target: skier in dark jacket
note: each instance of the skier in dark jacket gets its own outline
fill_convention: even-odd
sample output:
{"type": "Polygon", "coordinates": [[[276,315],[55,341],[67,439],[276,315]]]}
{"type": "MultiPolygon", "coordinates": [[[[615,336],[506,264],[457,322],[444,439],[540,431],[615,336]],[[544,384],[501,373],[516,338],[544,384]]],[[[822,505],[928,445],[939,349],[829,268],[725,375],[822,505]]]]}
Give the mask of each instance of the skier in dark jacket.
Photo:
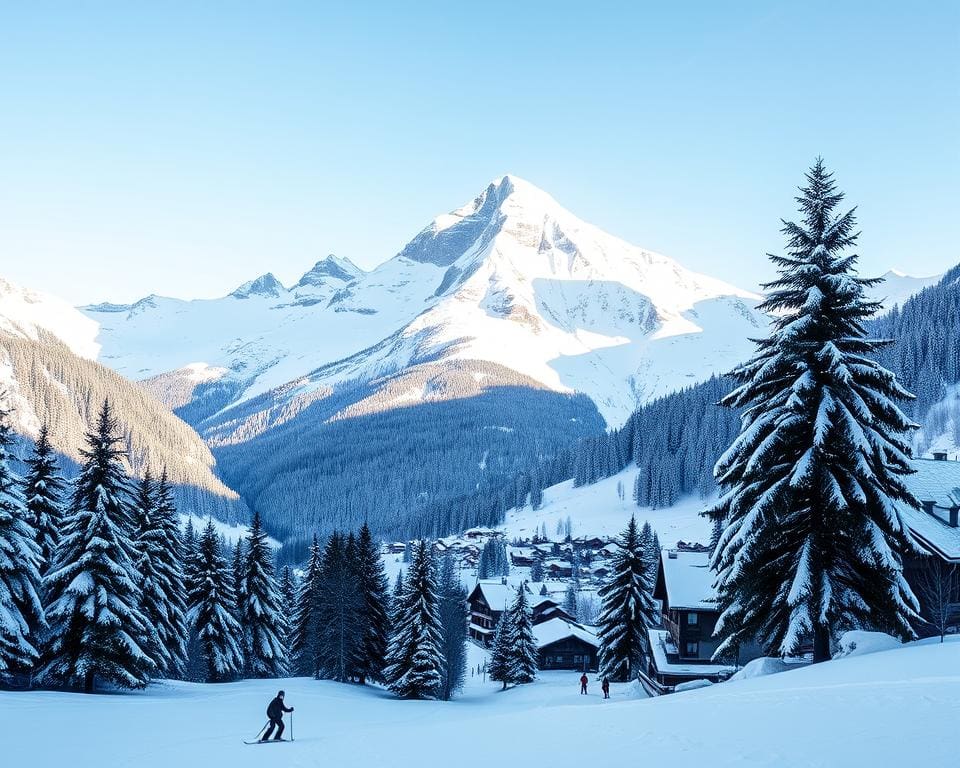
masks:
{"type": "Polygon", "coordinates": [[[284,704],[285,691],[280,690],[277,695],[269,704],[267,710],[267,715],[270,722],[260,741],[268,741],[275,727],[278,728],[274,739],[280,741],[285,728],[282,718],[284,712],[294,712],[294,707],[287,708],[284,704]]]}
{"type": "Polygon", "coordinates": [[[602,681],[602,685],[601,686],[603,694],[605,699],[609,699],[610,684],[608,677],[605,676],[602,681]]]}
{"type": "Polygon", "coordinates": [[[585,696],[587,693],[588,677],[584,671],[580,679],[581,688],[580,693],[585,696]]]}

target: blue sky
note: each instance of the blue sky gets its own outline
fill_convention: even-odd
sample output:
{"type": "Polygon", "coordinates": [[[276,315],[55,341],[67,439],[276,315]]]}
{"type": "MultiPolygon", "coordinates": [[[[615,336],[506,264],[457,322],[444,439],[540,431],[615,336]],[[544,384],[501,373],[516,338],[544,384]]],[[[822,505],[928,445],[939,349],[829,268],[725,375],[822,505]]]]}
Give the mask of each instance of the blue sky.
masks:
{"type": "Polygon", "coordinates": [[[779,217],[792,215],[795,188],[813,157],[822,153],[861,216],[863,272],[879,273],[894,265],[916,275],[935,273],[960,260],[960,5],[955,2],[567,3],[555,2],[411,3],[238,2],[178,3],[32,2],[0,5],[0,275],[80,301],[133,299],[150,292],[189,297],[222,295],[244,280],[270,270],[288,283],[330,251],[370,267],[394,254],[433,217],[471,199],[492,179],[509,171],[540,185],[576,214],[631,242],[665,253],[690,267],[751,287],[771,273],[763,254],[780,248],[779,217]]]}

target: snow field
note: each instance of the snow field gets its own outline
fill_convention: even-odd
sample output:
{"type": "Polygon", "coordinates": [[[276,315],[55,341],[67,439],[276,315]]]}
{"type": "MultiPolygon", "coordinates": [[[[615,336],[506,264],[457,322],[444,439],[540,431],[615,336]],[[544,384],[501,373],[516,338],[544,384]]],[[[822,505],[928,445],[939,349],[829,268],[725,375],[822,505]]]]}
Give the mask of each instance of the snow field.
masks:
{"type": "MultiPolygon", "coordinates": [[[[956,755],[950,734],[960,712],[960,641],[943,644],[926,642],[653,699],[635,700],[628,685],[613,686],[613,699],[604,702],[593,680],[589,697],[576,694],[576,673],[544,673],[534,684],[500,692],[499,685],[468,677],[465,695],[451,703],[398,701],[382,690],[304,679],[250,681],[219,685],[162,683],[140,693],[96,696],[46,692],[0,693],[5,765],[156,768],[204,766],[386,766],[430,768],[436,766],[547,765],[552,768],[628,764],[687,766],[814,766],[851,768],[905,765],[951,765],[956,755]],[[244,746],[265,720],[265,705],[281,686],[295,710],[295,742],[281,745],[244,746]]],[[[480,652],[472,647],[471,663],[476,666],[480,652]]]]}

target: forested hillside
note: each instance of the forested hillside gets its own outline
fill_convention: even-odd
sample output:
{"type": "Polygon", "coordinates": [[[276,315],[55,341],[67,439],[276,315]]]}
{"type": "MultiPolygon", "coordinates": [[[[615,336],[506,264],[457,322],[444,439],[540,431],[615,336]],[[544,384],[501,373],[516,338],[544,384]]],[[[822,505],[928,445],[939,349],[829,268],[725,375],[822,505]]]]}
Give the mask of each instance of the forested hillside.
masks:
{"type": "MultiPolygon", "coordinates": [[[[365,521],[380,535],[396,538],[446,535],[471,526],[498,524],[506,511],[545,487],[568,477],[572,469],[570,449],[580,439],[603,430],[603,421],[592,402],[583,395],[565,395],[534,386],[500,383],[495,366],[483,366],[491,386],[457,388],[462,376],[421,372],[416,376],[391,377],[376,388],[364,385],[306,405],[297,419],[277,421],[272,428],[243,441],[229,440],[224,432],[215,430],[210,435],[223,478],[263,515],[272,535],[288,543],[290,556],[301,558],[311,532],[355,528],[365,521]],[[433,387],[432,399],[405,406],[396,400],[399,380],[406,386],[433,387]]],[[[255,417],[249,411],[236,424],[255,417]]],[[[468,368],[469,380],[481,371],[468,368]]]]}
{"type": "Polygon", "coordinates": [[[182,511],[202,516],[209,514],[229,522],[247,521],[248,513],[244,502],[214,474],[214,458],[209,449],[191,428],[156,401],[142,388],[96,362],[78,356],[60,341],[42,332],[39,341],[0,334],[0,391],[6,390],[10,399],[14,432],[33,438],[45,422],[48,426],[50,442],[57,451],[69,460],[65,465],[66,471],[79,457],[89,425],[105,400],[109,400],[124,439],[131,472],[140,476],[148,466],[157,474],[165,467],[182,511]]]}

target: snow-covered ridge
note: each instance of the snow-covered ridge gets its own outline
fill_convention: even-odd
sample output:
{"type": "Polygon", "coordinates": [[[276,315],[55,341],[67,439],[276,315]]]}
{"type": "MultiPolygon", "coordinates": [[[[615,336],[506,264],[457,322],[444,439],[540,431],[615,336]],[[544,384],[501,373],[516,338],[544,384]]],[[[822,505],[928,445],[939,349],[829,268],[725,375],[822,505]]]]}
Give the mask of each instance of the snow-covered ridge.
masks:
{"type": "Polygon", "coordinates": [[[48,294],[24,288],[0,276],[0,333],[38,341],[43,333],[48,333],[66,344],[74,354],[87,359],[96,359],[100,352],[100,346],[97,342],[98,326],[96,321],[86,316],[68,303],[48,294]]]}
{"type": "Polygon", "coordinates": [[[99,323],[104,362],[130,378],[147,379],[198,363],[227,371],[222,380],[235,393],[233,403],[290,388],[288,382],[326,392],[345,382],[369,381],[428,361],[473,360],[504,366],[555,391],[587,393],[610,423],[619,423],[637,404],[732,367],[749,352],[749,337],[756,336],[766,319],[754,310],[755,294],[685,268],[668,257],[628,244],[575,217],[546,193],[518,177],[504,176],[492,182],[471,202],[433,220],[396,255],[368,273],[346,260],[330,257],[316,264],[289,290],[269,273],[247,282],[224,299],[185,301],[154,296],[129,308],[110,305],[86,306],[85,313],[99,323]]]}

